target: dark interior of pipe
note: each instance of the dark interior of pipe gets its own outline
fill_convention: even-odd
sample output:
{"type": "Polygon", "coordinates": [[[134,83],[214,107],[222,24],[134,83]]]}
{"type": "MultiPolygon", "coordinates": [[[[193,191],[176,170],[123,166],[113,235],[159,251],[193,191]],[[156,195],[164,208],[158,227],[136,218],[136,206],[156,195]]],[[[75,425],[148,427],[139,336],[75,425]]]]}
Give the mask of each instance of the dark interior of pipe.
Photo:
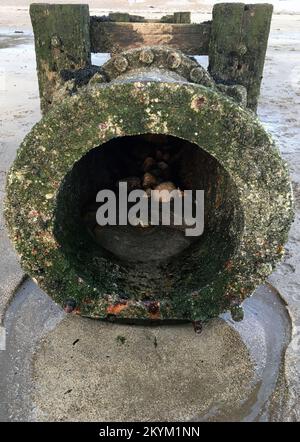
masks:
{"type": "Polygon", "coordinates": [[[62,183],[58,196],[55,218],[55,234],[63,252],[80,277],[86,278],[92,285],[102,290],[126,293],[130,296],[155,297],[171,295],[172,291],[181,287],[184,292],[198,289],[210,283],[217,273],[225,269],[239,243],[239,233],[242,228],[242,217],[236,188],[229,175],[218,161],[198,146],[185,140],[173,136],[154,134],[139,135],[115,138],[106,143],[91,150],[75,164],[62,183]],[[127,183],[129,190],[140,189],[148,193],[149,205],[151,201],[151,190],[158,188],[175,189],[183,195],[184,190],[204,190],[204,233],[199,236],[186,236],[184,229],[180,227],[145,224],[136,226],[98,226],[95,213],[101,204],[96,202],[96,196],[100,189],[111,189],[118,199],[118,185],[120,181],[127,183]]]}

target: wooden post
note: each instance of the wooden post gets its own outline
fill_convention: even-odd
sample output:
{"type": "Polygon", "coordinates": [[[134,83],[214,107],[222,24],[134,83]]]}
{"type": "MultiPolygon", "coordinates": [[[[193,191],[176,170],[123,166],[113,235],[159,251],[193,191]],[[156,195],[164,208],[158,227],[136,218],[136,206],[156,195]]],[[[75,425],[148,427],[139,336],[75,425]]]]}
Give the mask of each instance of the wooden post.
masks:
{"type": "Polygon", "coordinates": [[[183,23],[190,24],[191,22],[191,13],[189,12],[175,12],[174,15],[174,23],[183,23]]]}
{"type": "Polygon", "coordinates": [[[116,22],[144,22],[145,20],[143,16],[133,15],[130,14],[125,12],[114,12],[108,14],[109,21],[116,22]]]}
{"type": "Polygon", "coordinates": [[[247,102],[247,106],[252,110],[256,111],[262,77],[273,8],[272,4],[256,4],[246,5],[242,3],[222,3],[214,6],[209,53],[209,71],[216,81],[225,84],[240,84],[246,87],[248,95],[247,102]]]}
{"type": "Polygon", "coordinates": [[[63,69],[77,69],[85,67],[90,64],[89,8],[88,5],[52,4],[32,4],[30,7],[30,13],[34,34],[39,86],[42,113],[46,113],[51,105],[54,90],[59,80],[60,72],[63,69]]]}

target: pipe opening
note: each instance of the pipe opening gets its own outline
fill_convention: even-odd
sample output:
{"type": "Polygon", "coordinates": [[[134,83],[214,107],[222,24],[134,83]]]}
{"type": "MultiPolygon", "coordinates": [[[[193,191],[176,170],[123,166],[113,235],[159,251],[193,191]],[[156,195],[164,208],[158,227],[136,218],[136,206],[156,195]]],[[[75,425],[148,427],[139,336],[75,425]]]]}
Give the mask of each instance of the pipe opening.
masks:
{"type": "MultiPolygon", "coordinates": [[[[151,134],[115,138],[91,150],[77,162],[66,176],[59,190],[55,218],[55,236],[68,260],[79,276],[88,280],[92,286],[103,290],[147,298],[171,295],[173,290],[191,291],[200,289],[215,279],[218,272],[224,271],[238,245],[243,224],[243,218],[235,185],[228,174],[218,161],[198,146],[186,140],[167,135],[151,134]],[[136,226],[129,225],[99,226],[96,219],[96,214],[101,203],[96,203],[96,196],[99,191],[105,189],[113,191],[116,196],[116,208],[118,213],[119,182],[127,183],[128,191],[139,189],[144,190],[148,196],[153,189],[177,190],[181,195],[186,190],[204,190],[204,233],[199,236],[185,236],[185,226],[169,226],[144,224],[136,226]]],[[[194,203],[193,210],[194,216],[196,208],[194,203]]],[[[151,197],[146,200],[151,204],[151,197]]],[[[128,203],[129,210],[133,204],[128,203]]]]}

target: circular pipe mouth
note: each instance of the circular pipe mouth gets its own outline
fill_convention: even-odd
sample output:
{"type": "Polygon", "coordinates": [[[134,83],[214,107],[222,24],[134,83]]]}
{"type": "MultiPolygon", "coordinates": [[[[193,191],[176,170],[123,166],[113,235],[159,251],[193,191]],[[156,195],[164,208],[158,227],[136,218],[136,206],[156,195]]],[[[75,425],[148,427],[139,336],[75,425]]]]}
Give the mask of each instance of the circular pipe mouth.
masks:
{"type": "Polygon", "coordinates": [[[130,82],[91,87],[56,106],[36,125],[24,141],[8,177],[6,208],[5,212],[8,228],[27,272],[61,305],[81,315],[97,318],[117,317],[159,320],[172,319],[207,320],[230,308],[237,320],[241,318],[240,304],[270,273],[282,256],[289,227],[293,216],[291,188],[287,170],[267,133],[252,115],[213,89],[202,85],[158,81],[154,82],[130,82]],[[171,167],[172,174],[169,179],[180,192],[189,189],[204,191],[204,231],[198,240],[193,238],[190,243],[175,229],[164,226],[150,227],[149,234],[144,233],[145,227],[130,226],[124,232],[100,229],[98,237],[85,218],[100,189],[115,189],[116,182],[135,177],[141,180],[141,161],[156,155],[156,151],[169,144],[173,159],[177,149],[182,152],[180,160],[171,167]],[[146,153],[140,162],[133,160],[134,151],[146,153]],[[111,172],[121,158],[123,162],[116,172],[111,172]],[[146,152],[149,145],[155,152],[146,152]],[[133,165],[138,171],[129,171],[133,165]]]}
{"type": "MultiPolygon", "coordinates": [[[[119,294],[146,300],[172,296],[173,291],[191,292],[211,283],[219,273],[224,271],[238,246],[243,225],[242,214],[236,187],[227,173],[217,160],[195,144],[174,136],[149,134],[115,138],[91,150],[79,160],[65,178],[58,193],[55,217],[55,236],[67,258],[71,262],[78,274],[93,286],[99,287],[102,283],[103,262],[109,263],[109,271],[119,273],[113,280],[114,290],[119,294]],[[151,206],[157,190],[176,191],[179,197],[182,219],[175,224],[175,201],[169,201],[170,219],[163,226],[161,215],[163,204],[159,204],[159,216],[154,225],[151,216],[151,206]],[[121,226],[120,199],[126,196],[126,219],[135,203],[130,202],[130,193],[138,190],[143,191],[148,209],[148,218],[132,226],[128,221],[121,226]],[[108,208],[107,201],[96,202],[98,192],[106,189],[112,196],[113,224],[102,226],[97,222],[97,214],[104,206],[108,208]],[[204,193],[204,212],[196,201],[199,190],[204,193]],[[191,190],[191,207],[184,203],[185,195],[191,190]],[[126,183],[127,193],[120,195],[120,183],[126,183]],[[186,223],[186,215],[189,208],[189,227],[186,223]],[[194,225],[190,225],[191,216],[194,220],[194,225]],[[204,227],[203,233],[200,224],[204,227]]],[[[106,209],[106,219],[110,215],[106,209]]],[[[160,196],[158,202],[163,202],[160,196]]],[[[113,288],[107,287],[107,292],[113,288]]]]}

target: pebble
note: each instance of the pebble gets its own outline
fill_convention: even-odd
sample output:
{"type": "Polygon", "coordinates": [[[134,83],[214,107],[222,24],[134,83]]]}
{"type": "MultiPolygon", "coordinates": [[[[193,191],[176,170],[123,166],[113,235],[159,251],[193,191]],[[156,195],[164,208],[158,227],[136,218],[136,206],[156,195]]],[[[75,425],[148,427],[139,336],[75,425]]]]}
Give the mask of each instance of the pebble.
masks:
{"type": "Polygon", "coordinates": [[[153,168],[156,166],[156,161],[151,157],[147,157],[144,161],[143,166],[143,170],[144,172],[148,172],[153,168]]]}
{"type": "MultiPolygon", "coordinates": [[[[156,186],[154,190],[156,190],[160,192],[164,191],[171,192],[174,190],[176,190],[176,188],[175,184],[170,181],[166,181],[168,182],[163,182],[160,184],[156,186]]],[[[154,200],[162,202],[169,202],[170,200],[170,196],[167,192],[166,194],[158,196],[154,194],[154,200]]]]}
{"type": "Polygon", "coordinates": [[[162,161],[157,164],[157,165],[160,171],[160,175],[163,179],[163,181],[169,180],[171,176],[171,171],[169,166],[166,162],[162,161]]]}
{"type": "Polygon", "coordinates": [[[168,167],[169,167],[167,163],[163,161],[159,162],[158,161],[157,165],[159,169],[164,170],[168,169],[168,167]]]}
{"type": "Polygon", "coordinates": [[[170,192],[176,189],[176,187],[174,183],[170,181],[165,181],[167,182],[163,182],[155,187],[155,190],[160,190],[158,191],[166,190],[170,192]]]}
{"type": "Polygon", "coordinates": [[[156,176],[155,176],[151,173],[148,172],[144,174],[143,181],[143,188],[147,189],[148,188],[154,188],[157,184],[157,180],[156,176]]]}
{"type": "MultiPolygon", "coordinates": [[[[132,150],[130,156],[125,155],[127,160],[128,164],[125,164],[124,170],[136,169],[131,176],[128,176],[118,180],[116,184],[118,189],[119,183],[127,183],[127,188],[128,192],[138,189],[144,189],[148,199],[152,197],[151,190],[167,191],[165,195],[157,196],[153,195],[154,200],[162,202],[170,202],[170,197],[167,192],[171,192],[178,189],[178,196],[184,196],[184,193],[170,179],[174,172],[173,167],[176,167],[175,161],[179,159],[181,153],[176,151],[173,155],[171,152],[172,146],[168,145],[163,145],[153,150],[150,143],[144,146],[132,150]]],[[[96,222],[96,213],[98,206],[89,206],[82,218],[88,229],[95,233],[96,241],[102,234],[101,229],[96,222]]],[[[121,175],[114,165],[114,175],[121,175]]],[[[146,228],[147,224],[142,226],[146,228]]]]}

